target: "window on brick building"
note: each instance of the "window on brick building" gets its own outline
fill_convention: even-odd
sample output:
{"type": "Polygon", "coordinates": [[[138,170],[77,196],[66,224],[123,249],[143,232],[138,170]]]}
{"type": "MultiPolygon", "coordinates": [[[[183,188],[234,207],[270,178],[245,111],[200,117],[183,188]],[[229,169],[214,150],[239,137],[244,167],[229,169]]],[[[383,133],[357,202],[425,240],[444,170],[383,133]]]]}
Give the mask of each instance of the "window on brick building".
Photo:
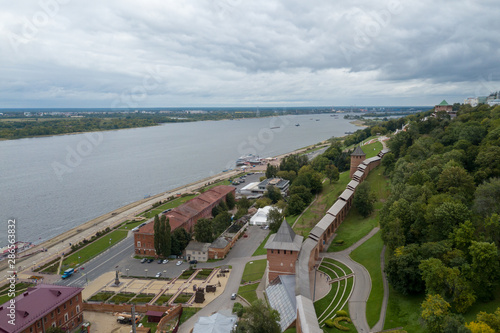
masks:
{"type": "Polygon", "coordinates": [[[68,314],[65,314],[64,317],[65,322],[69,321],[68,320],[68,314]]]}
{"type": "Polygon", "coordinates": [[[284,250],[284,254],[286,255],[286,250],[284,250]]]}
{"type": "Polygon", "coordinates": [[[141,247],[141,243],[139,240],[137,243],[137,247],[141,247]]]}
{"type": "Polygon", "coordinates": [[[33,331],[33,328],[31,326],[30,328],[30,333],[34,332],[33,331]]]}
{"type": "Polygon", "coordinates": [[[73,300],[71,298],[70,301],[70,305],[72,305],[73,300]]]}
{"type": "Polygon", "coordinates": [[[40,328],[40,322],[38,320],[37,325],[37,327],[40,328]]]}
{"type": "Polygon", "coordinates": [[[78,304],[76,307],[76,312],[79,313],[80,312],[80,308],[78,304]]]}
{"type": "Polygon", "coordinates": [[[280,250],[278,250],[277,253],[280,254],[280,250]]]}
{"type": "Polygon", "coordinates": [[[57,308],[57,313],[60,314],[60,308],[57,308]]]}
{"type": "Polygon", "coordinates": [[[275,250],[271,249],[271,253],[274,253],[274,251],[275,250]]]}
{"type": "Polygon", "coordinates": [[[66,302],[63,306],[64,309],[68,308],[67,307],[66,302]]]}
{"type": "Polygon", "coordinates": [[[78,301],[78,294],[75,298],[75,301],[78,301]]]}

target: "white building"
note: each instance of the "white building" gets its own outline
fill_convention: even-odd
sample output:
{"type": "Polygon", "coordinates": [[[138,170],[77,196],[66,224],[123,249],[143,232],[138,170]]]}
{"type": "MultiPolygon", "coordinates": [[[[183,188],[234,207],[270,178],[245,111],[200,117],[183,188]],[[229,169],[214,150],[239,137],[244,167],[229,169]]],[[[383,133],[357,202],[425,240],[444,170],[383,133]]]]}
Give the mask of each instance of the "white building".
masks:
{"type": "Polygon", "coordinates": [[[270,206],[266,206],[266,207],[261,208],[250,218],[249,225],[255,225],[259,226],[268,225],[268,217],[269,211],[274,207],[270,206]]]}

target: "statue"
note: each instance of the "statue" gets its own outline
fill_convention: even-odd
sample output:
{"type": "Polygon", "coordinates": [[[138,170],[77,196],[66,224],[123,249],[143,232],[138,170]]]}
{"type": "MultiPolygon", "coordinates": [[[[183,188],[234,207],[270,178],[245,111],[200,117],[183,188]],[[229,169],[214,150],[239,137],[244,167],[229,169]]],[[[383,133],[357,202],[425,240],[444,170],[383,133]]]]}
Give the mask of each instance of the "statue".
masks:
{"type": "Polygon", "coordinates": [[[118,275],[119,271],[117,269],[116,272],[115,283],[114,281],[115,286],[121,285],[120,284],[120,283],[118,275]]]}

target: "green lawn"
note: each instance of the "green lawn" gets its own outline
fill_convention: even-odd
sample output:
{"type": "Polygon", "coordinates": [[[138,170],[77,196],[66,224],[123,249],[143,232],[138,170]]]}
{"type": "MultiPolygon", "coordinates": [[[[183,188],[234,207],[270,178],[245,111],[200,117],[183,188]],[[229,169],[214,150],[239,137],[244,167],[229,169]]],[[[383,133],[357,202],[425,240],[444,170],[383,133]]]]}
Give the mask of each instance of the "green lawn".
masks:
{"type": "Polygon", "coordinates": [[[375,204],[375,211],[368,217],[364,219],[353,205],[346,218],[339,227],[336,232],[337,235],[335,239],[336,241],[341,240],[345,242],[341,245],[336,245],[333,241],[328,250],[330,252],[334,252],[341,251],[349,247],[370,232],[373,228],[377,226],[379,221],[377,210],[381,208],[384,202],[386,201],[389,194],[389,188],[388,181],[383,174],[384,168],[379,166],[370,172],[366,180],[370,183],[372,191],[377,198],[377,202],[375,204]]]}
{"type": "Polygon", "coordinates": [[[168,302],[172,296],[173,295],[164,294],[160,296],[155,302],[156,305],[161,305],[168,302]]]}
{"type": "MultiPolygon", "coordinates": [[[[343,308],[347,302],[348,298],[353,287],[353,277],[345,279],[331,285],[331,288],[328,294],[324,297],[314,302],[315,309],[320,325],[327,319],[332,318],[335,314],[335,312],[343,308]]],[[[344,265],[332,259],[325,258],[318,269],[319,270],[326,273],[332,279],[350,274],[352,271],[344,265]],[[343,272],[339,267],[340,267],[345,271],[343,272]]]]}
{"type": "Polygon", "coordinates": [[[250,281],[256,281],[261,280],[267,265],[267,259],[260,259],[262,260],[257,260],[248,262],[245,267],[242,278],[241,283],[244,283],[250,281]]]}
{"type": "Polygon", "coordinates": [[[189,301],[193,295],[192,293],[186,293],[188,294],[180,293],[182,294],[178,295],[174,301],[174,303],[185,303],[189,301]]]}
{"type": "Polygon", "coordinates": [[[384,329],[390,329],[398,327],[403,327],[407,332],[416,333],[423,333],[427,331],[419,324],[419,322],[421,311],[420,304],[424,301],[425,295],[411,296],[404,296],[397,292],[391,287],[389,289],[389,298],[385,322],[384,329]]]}
{"type": "Polygon", "coordinates": [[[100,292],[87,299],[90,301],[104,302],[114,295],[114,293],[112,292],[100,292]]]}
{"type": "Polygon", "coordinates": [[[118,304],[127,303],[137,294],[131,293],[117,293],[119,294],[115,294],[112,298],[108,300],[109,303],[113,303],[118,304]]]}
{"type": "Polygon", "coordinates": [[[242,297],[246,299],[249,303],[252,303],[258,299],[256,292],[257,286],[258,288],[259,282],[254,284],[244,286],[240,286],[238,290],[238,294],[242,297]]]}
{"type": "Polygon", "coordinates": [[[133,299],[132,299],[130,303],[138,304],[139,303],[144,303],[142,304],[148,303],[153,299],[155,295],[147,294],[139,294],[133,299]]]}
{"type": "Polygon", "coordinates": [[[148,322],[148,316],[144,316],[142,320],[140,322],[144,325],[142,326],[147,327],[151,329],[151,333],[155,333],[157,329],[158,323],[153,322],[151,323],[148,322]]]}
{"type": "Polygon", "coordinates": [[[477,301],[464,315],[466,322],[469,322],[477,320],[476,319],[477,314],[481,311],[489,313],[493,313],[496,309],[500,307],[500,287],[498,287],[494,293],[494,300],[485,303],[480,301],[477,301]]]}
{"type": "Polygon", "coordinates": [[[253,254],[252,256],[256,256],[263,255],[267,254],[267,251],[264,247],[268,240],[271,234],[271,232],[269,232],[269,233],[266,237],[253,254]]]}
{"type": "Polygon", "coordinates": [[[364,152],[365,152],[366,156],[366,158],[370,158],[376,156],[383,148],[382,142],[381,144],[379,141],[376,142],[362,146],[361,147],[364,152]]]}
{"type": "Polygon", "coordinates": [[[369,298],[368,299],[366,309],[367,321],[370,327],[372,327],[379,321],[384,291],[383,288],[383,281],[380,256],[383,246],[383,242],[381,238],[381,233],[377,231],[377,233],[351,253],[351,258],[365,267],[368,271],[372,282],[372,286],[369,298]]]}
{"type": "Polygon", "coordinates": [[[103,236],[102,237],[74,253],[64,259],[61,269],[63,271],[69,268],[74,267],[79,264],[82,264],[91,259],[115,244],[124,239],[127,235],[128,231],[122,230],[116,230],[103,236]]]}
{"type": "MultiPolygon", "coordinates": [[[[345,189],[350,180],[349,175],[347,171],[340,174],[338,181],[330,184],[329,180],[325,181],[323,184],[322,192],[318,196],[316,200],[310,207],[305,210],[301,217],[295,225],[294,230],[297,234],[307,237],[312,229],[321,219],[335,202],[339,196],[345,189]]],[[[294,216],[290,217],[287,217],[287,221],[292,225],[296,221],[298,216],[294,216]]]]}
{"type": "MultiPolygon", "coordinates": [[[[228,180],[223,180],[205,187],[202,188],[203,191],[206,191],[216,186],[225,185],[231,185],[231,182],[228,180]]],[[[238,178],[247,173],[242,173],[233,178],[238,178]]]]}
{"type": "Polygon", "coordinates": [[[180,320],[180,322],[179,326],[183,324],[186,321],[200,310],[202,309],[200,308],[184,307],[183,310],[180,320]]]}

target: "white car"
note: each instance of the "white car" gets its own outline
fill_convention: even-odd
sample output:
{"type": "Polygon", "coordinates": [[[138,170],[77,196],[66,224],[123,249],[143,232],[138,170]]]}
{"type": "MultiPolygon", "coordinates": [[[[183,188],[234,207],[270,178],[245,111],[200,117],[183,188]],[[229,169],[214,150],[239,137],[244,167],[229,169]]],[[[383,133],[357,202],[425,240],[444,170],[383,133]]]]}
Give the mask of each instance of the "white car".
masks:
{"type": "Polygon", "coordinates": [[[182,261],[177,261],[176,265],[178,266],[182,264],[182,261]]]}
{"type": "Polygon", "coordinates": [[[157,278],[161,277],[162,273],[160,272],[159,271],[156,275],[156,279],[157,278]]]}
{"type": "Polygon", "coordinates": [[[163,262],[163,264],[165,264],[169,262],[169,260],[168,259],[164,259],[163,262]]]}

